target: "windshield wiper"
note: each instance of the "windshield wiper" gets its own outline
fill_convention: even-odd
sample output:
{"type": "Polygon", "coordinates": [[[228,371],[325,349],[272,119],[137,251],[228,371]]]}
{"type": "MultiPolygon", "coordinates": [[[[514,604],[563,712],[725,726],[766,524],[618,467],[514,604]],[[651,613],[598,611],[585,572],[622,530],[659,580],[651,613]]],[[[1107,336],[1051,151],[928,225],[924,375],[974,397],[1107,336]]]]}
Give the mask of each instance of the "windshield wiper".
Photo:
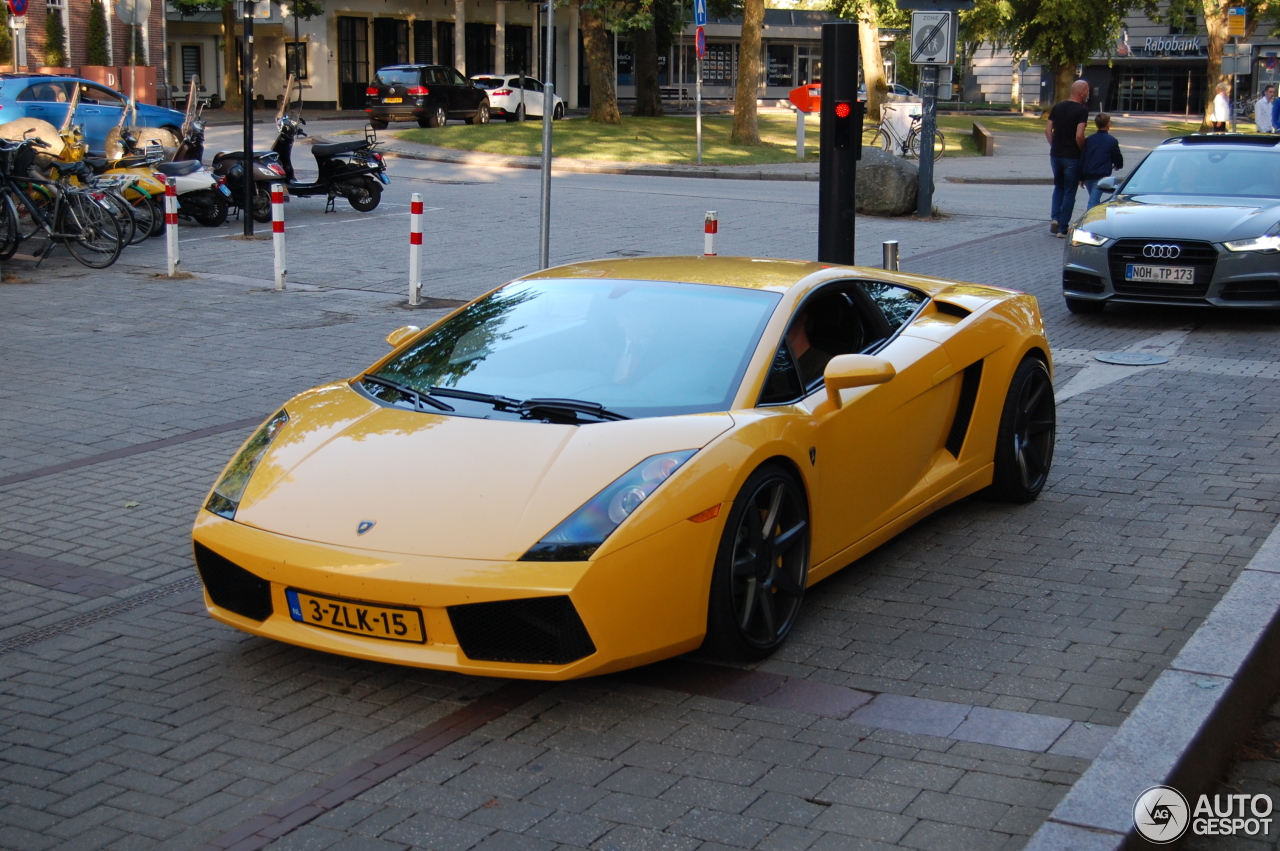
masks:
{"type": "Polygon", "coordinates": [[[519,403],[517,410],[523,415],[529,417],[551,416],[570,417],[576,421],[578,414],[585,414],[601,420],[615,421],[630,419],[625,415],[610,410],[598,403],[580,400],[563,398],[531,398],[519,403]]]}
{"type": "Polygon", "coordinates": [[[455,408],[434,398],[430,393],[419,391],[391,380],[374,375],[366,375],[360,380],[382,386],[400,393],[412,402],[415,408],[420,410],[427,406],[446,412],[455,412],[455,408]]]}
{"type": "Polygon", "coordinates": [[[433,386],[428,389],[433,394],[453,398],[457,398],[489,404],[499,410],[517,409],[521,404],[520,400],[494,394],[489,394],[444,387],[433,386]]]}

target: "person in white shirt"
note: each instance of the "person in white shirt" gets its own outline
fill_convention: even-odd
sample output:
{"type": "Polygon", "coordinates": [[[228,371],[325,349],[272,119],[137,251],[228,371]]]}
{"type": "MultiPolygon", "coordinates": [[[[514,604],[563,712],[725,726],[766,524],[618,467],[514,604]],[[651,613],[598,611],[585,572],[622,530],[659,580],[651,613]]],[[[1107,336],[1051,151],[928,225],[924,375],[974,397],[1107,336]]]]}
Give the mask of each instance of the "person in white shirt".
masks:
{"type": "Polygon", "coordinates": [[[1227,96],[1228,88],[1227,83],[1218,83],[1217,88],[1217,93],[1212,103],[1212,108],[1210,117],[1211,127],[1211,132],[1218,133],[1226,132],[1227,123],[1230,119],[1230,104],[1227,96]]]}
{"type": "Polygon", "coordinates": [[[1276,85],[1267,85],[1264,89],[1263,95],[1255,103],[1255,114],[1256,132],[1261,133],[1274,133],[1275,129],[1272,122],[1273,105],[1276,94],[1276,85]]]}

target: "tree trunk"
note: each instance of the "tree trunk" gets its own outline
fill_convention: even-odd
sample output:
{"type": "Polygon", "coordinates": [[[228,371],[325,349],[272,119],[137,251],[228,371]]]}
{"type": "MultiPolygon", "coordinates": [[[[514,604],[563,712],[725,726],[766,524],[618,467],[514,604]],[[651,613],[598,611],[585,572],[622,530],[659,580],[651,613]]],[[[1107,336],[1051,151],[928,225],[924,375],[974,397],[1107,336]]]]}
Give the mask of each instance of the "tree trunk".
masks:
{"type": "Polygon", "coordinates": [[[761,40],[764,0],[745,0],[741,30],[737,81],[731,145],[760,145],[756,102],[758,93],[761,40]]]}
{"type": "Polygon", "coordinates": [[[1207,35],[1208,55],[1206,74],[1205,112],[1202,120],[1201,131],[1210,130],[1212,109],[1218,83],[1228,81],[1222,74],[1223,47],[1227,40],[1228,16],[1229,0],[1203,0],[1203,13],[1207,35]]]}
{"type": "Polygon", "coordinates": [[[236,48],[235,25],[237,20],[235,0],[227,0],[222,7],[223,38],[224,44],[224,89],[225,93],[224,108],[235,109],[242,107],[243,103],[240,82],[236,73],[239,56],[236,48]]]}
{"type": "Polygon", "coordinates": [[[580,24],[589,67],[591,102],[590,120],[601,123],[621,124],[614,81],[612,57],[609,39],[602,19],[598,13],[584,6],[580,10],[580,24]]]}
{"type": "Polygon", "coordinates": [[[659,117],[664,116],[658,77],[658,56],[655,23],[649,29],[633,31],[633,41],[636,75],[636,102],[633,114],[637,116],[659,117]]]}
{"type": "Polygon", "coordinates": [[[871,121],[877,123],[881,120],[881,107],[887,88],[883,59],[878,38],[878,21],[874,6],[870,3],[864,3],[858,15],[860,51],[863,75],[867,96],[867,118],[871,121]]]}
{"type": "Polygon", "coordinates": [[[1071,86],[1075,81],[1076,62],[1055,62],[1051,64],[1054,82],[1054,104],[1070,99],[1071,86]]]}

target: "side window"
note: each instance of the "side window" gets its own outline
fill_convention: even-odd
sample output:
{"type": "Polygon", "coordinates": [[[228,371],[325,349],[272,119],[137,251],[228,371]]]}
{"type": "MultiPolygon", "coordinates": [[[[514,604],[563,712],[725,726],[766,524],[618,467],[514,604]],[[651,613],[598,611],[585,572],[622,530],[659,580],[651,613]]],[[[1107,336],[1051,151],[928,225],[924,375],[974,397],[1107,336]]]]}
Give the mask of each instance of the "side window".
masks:
{"type": "Polygon", "coordinates": [[[123,108],[124,100],[114,92],[94,85],[82,84],[81,97],[82,102],[112,107],[123,108]]]}
{"type": "Polygon", "coordinates": [[[469,81],[464,77],[455,69],[450,69],[451,80],[447,81],[453,85],[466,87],[471,85],[469,81]]]}
{"type": "Polygon", "coordinates": [[[542,92],[543,88],[541,83],[535,80],[528,78],[526,78],[524,87],[526,91],[542,92]]]}
{"type": "Polygon", "coordinates": [[[889,324],[891,331],[895,331],[913,315],[926,300],[924,295],[916,291],[901,286],[878,282],[860,282],[860,286],[867,295],[880,309],[889,324]]]}
{"type": "Polygon", "coordinates": [[[771,365],[770,370],[760,397],[759,404],[780,404],[796,400],[802,396],[802,388],[796,367],[788,346],[784,343],[779,349],[771,365]]]}
{"type": "Polygon", "coordinates": [[[25,89],[17,96],[16,100],[22,102],[53,102],[64,103],[68,101],[68,96],[64,85],[60,83],[48,82],[33,84],[25,89]]]}

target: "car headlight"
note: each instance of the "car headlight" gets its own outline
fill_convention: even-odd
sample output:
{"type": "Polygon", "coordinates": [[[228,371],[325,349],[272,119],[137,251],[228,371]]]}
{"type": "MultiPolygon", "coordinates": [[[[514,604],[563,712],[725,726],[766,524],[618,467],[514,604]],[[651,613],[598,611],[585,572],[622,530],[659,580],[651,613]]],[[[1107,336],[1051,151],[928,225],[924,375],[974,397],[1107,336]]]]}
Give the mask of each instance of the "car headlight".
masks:
{"type": "Polygon", "coordinates": [[[550,532],[521,557],[522,561],[586,561],[613,531],[651,494],[698,450],[686,450],[655,455],[645,459],[598,493],[550,532]]]}
{"type": "Polygon", "coordinates": [[[1108,242],[1110,238],[1088,231],[1078,228],[1071,232],[1070,241],[1071,245],[1079,245],[1100,246],[1108,242]]]}
{"type": "Polygon", "coordinates": [[[230,520],[234,518],[245,489],[254,471],[279,431],[289,420],[287,412],[282,409],[262,426],[244,446],[229,466],[210,496],[205,506],[206,510],[230,520]]]}
{"type": "Polygon", "coordinates": [[[1231,252],[1253,252],[1269,254],[1280,252],[1280,234],[1270,233],[1260,237],[1226,242],[1223,245],[1231,252]]]}

